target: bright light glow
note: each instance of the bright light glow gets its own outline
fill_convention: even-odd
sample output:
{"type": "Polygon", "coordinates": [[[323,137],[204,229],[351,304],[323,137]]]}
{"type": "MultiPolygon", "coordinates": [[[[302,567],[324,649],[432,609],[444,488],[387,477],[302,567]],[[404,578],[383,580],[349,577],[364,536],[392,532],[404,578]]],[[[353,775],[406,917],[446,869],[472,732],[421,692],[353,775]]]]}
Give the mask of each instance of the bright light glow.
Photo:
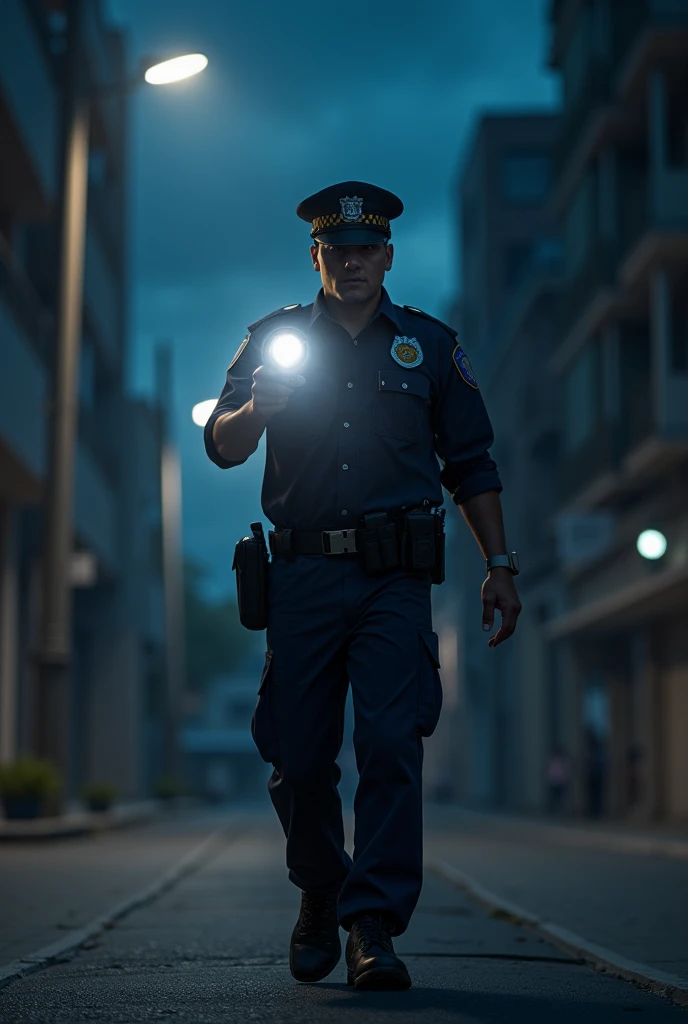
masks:
{"type": "Polygon", "coordinates": [[[208,59],[204,54],[197,53],[180,56],[154,65],[145,72],[145,82],[154,85],[159,85],[173,83],[193,76],[205,69],[208,64],[208,59]]]}
{"type": "Polygon", "coordinates": [[[641,532],[637,540],[637,550],[645,559],[655,560],[660,558],[665,554],[667,547],[667,542],[666,538],[659,530],[649,529],[641,532]]]}
{"type": "Polygon", "coordinates": [[[277,333],[269,342],[269,359],[278,367],[288,370],[297,368],[304,361],[306,352],[305,345],[302,339],[298,334],[290,332],[277,333]]]}
{"type": "Polygon", "coordinates": [[[205,426],[217,403],[217,399],[209,399],[196,404],[192,410],[192,418],[194,423],[201,427],[205,426]]]}

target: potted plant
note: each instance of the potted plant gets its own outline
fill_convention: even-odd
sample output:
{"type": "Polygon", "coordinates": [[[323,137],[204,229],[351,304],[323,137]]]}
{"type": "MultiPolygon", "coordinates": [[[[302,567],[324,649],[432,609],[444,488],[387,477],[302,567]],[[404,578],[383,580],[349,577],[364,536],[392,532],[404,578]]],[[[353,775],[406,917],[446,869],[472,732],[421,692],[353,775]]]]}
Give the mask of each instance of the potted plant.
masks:
{"type": "Polygon", "coordinates": [[[94,782],[83,789],[82,798],[88,809],[93,812],[105,812],[109,810],[117,797],[117,791],[113,786],[106,782],[94,782]]]}
{"type": "Polygon", "coordinates": [[[32,819],[41,815],[46,800],[57,795],[60,789],[60,775],[51,763],[26,756],[22,756],[11,763],[0,766],[0,793],[6,819],[32,819]]]}
{"type": "Polygon", "coordinates": [[[171,775],[163,775],[156,782],[154,791],[156,797],[170,806],[174,805],[176,799],[182,795],[184,791],[182,786],[178,779],[171,775]]]}

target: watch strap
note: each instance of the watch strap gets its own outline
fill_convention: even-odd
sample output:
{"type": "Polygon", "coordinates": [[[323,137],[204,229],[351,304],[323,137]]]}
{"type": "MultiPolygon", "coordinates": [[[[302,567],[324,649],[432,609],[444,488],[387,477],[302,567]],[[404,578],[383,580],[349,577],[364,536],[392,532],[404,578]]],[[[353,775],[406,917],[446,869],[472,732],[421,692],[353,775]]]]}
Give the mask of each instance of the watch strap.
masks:
{"type": "Polygon", "coordinates": [[[489,572],[492,568],[501,567],[507,568],[511,571],[513,575],[518,575],[520,571],[516,551],[511,553],[492,556],[486,560],[486,571],[489,572]]]}

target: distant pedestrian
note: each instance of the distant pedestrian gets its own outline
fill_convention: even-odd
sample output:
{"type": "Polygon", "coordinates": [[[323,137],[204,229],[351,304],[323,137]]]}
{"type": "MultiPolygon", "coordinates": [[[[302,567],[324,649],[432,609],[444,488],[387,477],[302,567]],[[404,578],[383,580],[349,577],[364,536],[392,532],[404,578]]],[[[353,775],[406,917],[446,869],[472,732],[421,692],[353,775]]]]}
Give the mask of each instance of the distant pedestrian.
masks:
{"type": "Polygon", "coordinates": [[[568,754],[560,747],[554,747],[547,758],[546,777],[548,792],[548,809],[550,814],[560,814],[565,807],[571,776],[571,763],[568,754]]]}

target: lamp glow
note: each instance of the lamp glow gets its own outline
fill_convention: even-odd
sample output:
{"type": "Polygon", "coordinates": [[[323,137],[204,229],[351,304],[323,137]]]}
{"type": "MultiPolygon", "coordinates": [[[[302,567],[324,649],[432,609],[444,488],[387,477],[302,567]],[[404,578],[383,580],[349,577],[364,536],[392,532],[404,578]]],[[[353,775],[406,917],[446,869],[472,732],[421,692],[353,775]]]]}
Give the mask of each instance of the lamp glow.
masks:
{"type": "Polygon", "coordinates": [[[205,426],[217,403],[217,399],[211,399],[200,402],[193,406],[192,411],[192,418],[194,423],[201,427],[205,426]]]}
{"type": "Polygon", "coordinates": [[[640,533],[637,540],[637,550],[645,559],[654,560],[661,558],[665,554],[667,547],[667,542],[666,538],[659,530],[649,529],[640,533]]]}
{"type": "Polygon", "coordinates": [[[208,64],[208,59],[204,54],[196,53],[180,56],[154,65],[146,70],[144,77],[146,82],[153,85],[161,85],[176,82],[193,76],[204,70],[208,64]]]}
{"type": "Polygon", "coordinates": [[[268,356],[271,363],[279,369],[294,370],[301,366],[305,360],[306,348],[304,341],[298,334],[288,331],[276,333],[270,340],[268,347],[268,356]]]}

